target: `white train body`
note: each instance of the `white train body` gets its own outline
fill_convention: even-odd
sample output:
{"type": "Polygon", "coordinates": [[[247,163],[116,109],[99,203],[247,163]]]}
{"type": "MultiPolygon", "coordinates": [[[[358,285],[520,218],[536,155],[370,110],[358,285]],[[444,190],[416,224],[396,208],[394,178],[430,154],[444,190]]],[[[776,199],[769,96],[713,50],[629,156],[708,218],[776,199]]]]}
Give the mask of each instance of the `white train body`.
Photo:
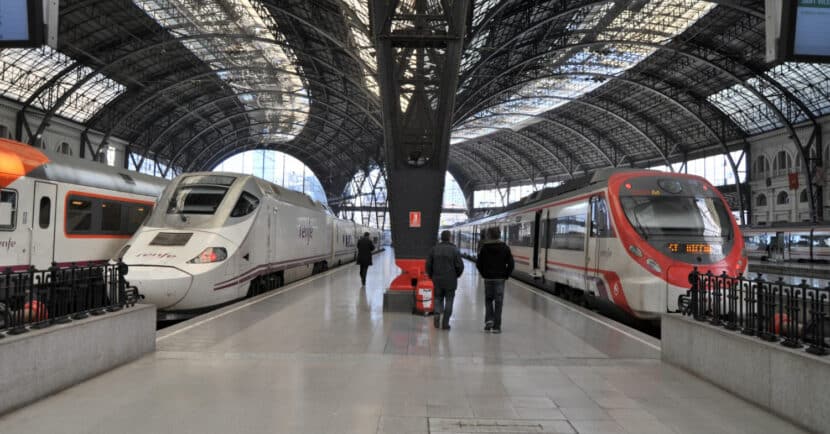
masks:
{"type": "Polygon", "coordinates": [[[97,163],[48,152],[10,140],[0,139],[0,270],[11,269],[17,271],[33,266],[39,269],[47,269],[54,261],[59,266],[105,262],[113,257],[151,212],[157,196],[168,181],[133,172],[121,170],[97,163]]]}
{"type": "Polygon", "coordinates": [[[466,256],[475,257],[481,244],[481,231],[492,226],[499,227],[514,256],[517,275],[579,291],[597,301],[615,305],[631,316],[648,320],[658,319],[661,313],[677,310],[678,296],[687,292],[689,286],[687,277],[695,265],[703,272],[737,274],[746,270],[747,262],[739,229],[721,194],[704,179],[696,176],[647,171],[598,171],[591,179],[578,185],[567,185],[545,192],[510,210],[497,215],[451,228],[462,251],[466,256]]]}
{"type": "Polygon", "coordinates": [[[123,261],[129,265],[129,280],[149,302],[157,305],[161,318],[185,317],[310,276],[327,268],[353,261],[356,253],[355,246],[360,228],[352,222],[335,218],[326,207],[303,194],[280,187],[249,175],[214,172],[184,174],[172,182],[161,196],[157,209],[130,241],[123,255],[123,261]]]}

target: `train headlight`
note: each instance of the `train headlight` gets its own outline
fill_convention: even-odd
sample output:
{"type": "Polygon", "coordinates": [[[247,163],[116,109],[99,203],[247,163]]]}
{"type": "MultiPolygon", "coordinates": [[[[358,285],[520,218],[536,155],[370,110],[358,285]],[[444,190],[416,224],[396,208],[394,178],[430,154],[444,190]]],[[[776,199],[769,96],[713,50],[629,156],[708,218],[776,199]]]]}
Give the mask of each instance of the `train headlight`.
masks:
{"type": "Polygon", "coordinates": [[[633,245],[630,245],[628,249],[632,254],[638,257],[642,257],[643,255],[642,250],[637,247],[633,245]]]}
{"type": "Polygon", "coordinates": [[[658,263],[654,259],[648,258],[646,261],[647,265],[653,270],[658,273],[662,273],[662,269],[658,263]]]}
{"type": "Polygon", "coordinates": [[[227,257],[227,252],[225,248],[217,247],[211,247],[204,250],[196,257],[187,262],[193,264],[202,264],[219,262],[225,260],[227,257]]]}

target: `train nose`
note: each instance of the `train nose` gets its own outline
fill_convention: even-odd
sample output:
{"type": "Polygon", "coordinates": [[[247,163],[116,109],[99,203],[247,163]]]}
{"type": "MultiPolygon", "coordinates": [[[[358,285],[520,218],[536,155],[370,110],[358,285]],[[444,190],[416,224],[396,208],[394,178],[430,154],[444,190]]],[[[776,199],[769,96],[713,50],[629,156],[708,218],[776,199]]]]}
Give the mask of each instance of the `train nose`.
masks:
{"type": "Polygon", "coordinates": [[[127,279],[129,283],[137,288],[140,294],[144,296],[144,302],[156,305],[158,309],[165,309],[173,306],[185,298],[192,284],[193,279],[192,275],[171,267],[143,266],[135,265],[130,267],[127,279]]]}

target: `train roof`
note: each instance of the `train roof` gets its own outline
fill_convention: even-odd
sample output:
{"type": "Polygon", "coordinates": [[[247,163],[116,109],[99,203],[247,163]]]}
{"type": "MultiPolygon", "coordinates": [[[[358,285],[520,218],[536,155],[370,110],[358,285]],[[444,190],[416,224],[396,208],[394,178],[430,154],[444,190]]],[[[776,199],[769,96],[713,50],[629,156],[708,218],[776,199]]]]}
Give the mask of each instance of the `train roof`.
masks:
{"type": "Polygon", "coordinates": [[[113,167],[97,162],[77,158],[36,148],[26,144],[7,139],[0,139],[0,188],[7,186],[17,179],[24,176],[44,180],[68,183],[117,191],[156,197],[169,181],[164,179],[113,167]]]}
{"type": "Polygon", "coordinates": [[[327,206],[303,193],[283,187],[253,175],[233,172],[192,172],[183,174],[180,176],[201,175],[225,175],[240,178],[254,179],[263,194],[270,194],[276,197],[279,201],[305,208],[329,214],[333,214],[327,206]]]}
{"type": "MultiPolygon", "coordinates": [[[[663,172],[640,169],[618,168],[606,168],[597,170],[591,174],[570,180],[558,186],[545,188],[532,193],[524,197],[518,201],[507,206],[502,209],[498,213],[475,220],[472,222],[485,222],[495,220],[501,217],[508,212],[536,205],[542,202],[555,198],[567,198],[572,196],[576,196],[591,190],[599,183],[606,182],[612,175],[620,173],[637,172],[644,172],[665,173],[663,172]]],[[[466,224],[473,223],[468,221],[466,224]]]]}

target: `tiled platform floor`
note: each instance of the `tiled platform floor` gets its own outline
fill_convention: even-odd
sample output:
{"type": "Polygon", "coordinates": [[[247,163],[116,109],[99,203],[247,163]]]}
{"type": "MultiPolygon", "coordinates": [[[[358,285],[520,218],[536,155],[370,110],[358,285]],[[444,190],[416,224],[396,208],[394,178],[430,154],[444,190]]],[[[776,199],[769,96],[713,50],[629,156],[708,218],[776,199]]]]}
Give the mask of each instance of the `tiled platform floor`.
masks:
{"type": "Polygon", "coordinates": [[[382,312],[382,291],[395,272],[391,251],[377,257],[366,290],[360,290],[357,268],[352,265],[215,313],[159,332],[158,352],[0,418],[0,433],[179,433],[506,433],[785,433],[798,431],[794,426],[709,384],[659,361],[659,342],[589,314],[533,292],[515,282],[508,285],[502,335],[492,335],[482,332],[483,297],[474,268],[468,262],[457,297],[451,332],[432,329],[431,318],[382,312]]]}

